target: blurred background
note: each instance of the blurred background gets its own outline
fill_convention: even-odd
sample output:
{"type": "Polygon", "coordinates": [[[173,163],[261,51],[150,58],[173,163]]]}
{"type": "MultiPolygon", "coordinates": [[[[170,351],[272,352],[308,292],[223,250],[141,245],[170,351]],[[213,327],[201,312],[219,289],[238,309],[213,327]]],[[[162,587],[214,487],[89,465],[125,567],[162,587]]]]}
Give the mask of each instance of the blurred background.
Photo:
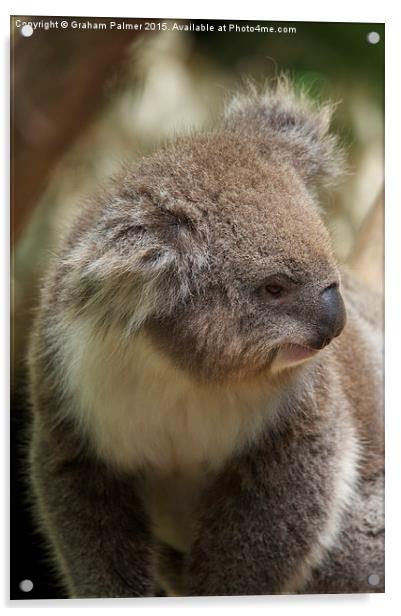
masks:
{"type": "Polygon", "coordinates": [[[181,131],[211,126],[230,95],[248,78],[260,85],[284,70],[292,76],[297,87],[306,86],[314,98],[339,101],[333,127],[346,147],[349,172],[336,193],[329,196],[323,204],[339,260],[346,261],[356,249],[361,227],[375,203],[382,202],[383,173],[384,24],[276,22],[237,22],[115,19],[122,29],[110,26],[111,18],[31,17],[11,18],[12,220],[12,405],[12,487],[11,594],[13,598],[62,597],[42,547],[43,540],[33,528],[29,512],[29,499],[24,485],[26,424],[25,351],[41,279],[49,257],[86,197],[118,169],[122,161],[131,160],[153,151],[158,145],[181,131]],[[171,28],[173,24],[214,25],[215,31],[182,31],[171,28]],[[229,32],[230,23],[249,30],[258,26],[274,26],[276,32],[229,32]],[[58,22],[58,27],[37,27],[32,33],[21,26],[23,22],[58,22]],[[34,586],[31,592],[25,593],[18,587],[22,579],[32,579],[34,586]],[[297,30],[277,33],[278,28],[297,30]],[[61,21],[67,21],[67,28],[60,28],[61,21]],[[83,28],[89,20],[93,27],[83,28]]]}

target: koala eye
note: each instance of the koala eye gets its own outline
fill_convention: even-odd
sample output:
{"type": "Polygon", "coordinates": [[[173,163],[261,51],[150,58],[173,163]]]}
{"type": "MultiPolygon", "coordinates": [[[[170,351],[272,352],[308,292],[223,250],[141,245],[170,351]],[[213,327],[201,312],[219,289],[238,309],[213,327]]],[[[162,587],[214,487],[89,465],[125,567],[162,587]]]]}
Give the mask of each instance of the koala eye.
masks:
{"type": "Polygon", "coordinates": [[[277,297],[281,295],[283,291],[283,287],[277,284],[267,284],[269,285],[264,285],[264,289],[266,293],[274,297],[277,297]]]}
{"type": "Polygon", "coordinates": [[[265,280],[261,283],[257,289],[257,295],[263,300],[274,300],[284,298],[294,287],[297,283],[286,274],[281,273],[279,274],[275,274],[265,278],[265,280]]]}
{"type": "Polygon", "coordinates": [[[261,284],[257,290],[259,297],[266,300],[273,299],[277,299],[281,298],[290,290],[291,286],[291,281],[284,279],[284,275],[276,276],[276,275],[268,278],[261,284]]]}

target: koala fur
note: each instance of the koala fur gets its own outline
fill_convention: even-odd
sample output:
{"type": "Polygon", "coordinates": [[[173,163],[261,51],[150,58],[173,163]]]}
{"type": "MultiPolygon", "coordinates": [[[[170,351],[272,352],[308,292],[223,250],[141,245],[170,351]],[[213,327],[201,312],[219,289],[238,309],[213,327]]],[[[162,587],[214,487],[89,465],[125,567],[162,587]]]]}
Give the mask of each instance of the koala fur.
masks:
{"type": "Polygon", "coordinates": [[[119,176],[90,202],[70,230],[45,282],[30,347],[29,360],[33,423],[30,455],[32,484],[40,523],[49,539],[59,571],[70,597],[110,597],[153,596],[161,584],[170,594],[191,595],[374,592],[384,591],[382,359],[380,300],[337,265],[319,208],[320,188],[330,186],[341,174],[344,159],[335,137],[328,134],[331,106],[317,107],[282,79],[275,88],[236,97],[218,127],[205,133],[182,136],[150,156],[124,168],[119,176]],[[376,585],[369,584],[371,574],[379,577],[376,585]]]}

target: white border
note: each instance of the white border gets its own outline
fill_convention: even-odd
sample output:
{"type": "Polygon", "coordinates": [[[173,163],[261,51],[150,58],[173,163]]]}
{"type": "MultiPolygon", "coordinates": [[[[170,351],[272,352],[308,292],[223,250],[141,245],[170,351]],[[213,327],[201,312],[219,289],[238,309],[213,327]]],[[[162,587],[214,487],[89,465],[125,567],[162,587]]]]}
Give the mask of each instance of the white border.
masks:
{"type": "MultiPolygon", "coordinates": [[[[348,0],[337,0],[333,3],[313,2],[307,0],[273,4],[247,0],[245,9],[231,2],[214,2],[207,0],[197,3],[180,2],[176,0],[162,1],[150,0],[142,4],[114,1],[110,6],[96,2],[70,0],[68,3],[43,1],[6,3],[2,5],[3,48],[5,52],[5,59],[2,64],[6,77],[0,81],[4,90],[1,99],[6,111],[2,135],[8,135],[9,81],[8,69],[9,15],[59,15],[161,17],[260,19],[275,21],[331,21],[386,22],[386,284],[386,431],[387,453],[386,517],[387,527],[387,574],[385,595],[356,595],[197,599],[93,600],[8,602],[8,501],[8,428],[8,348],[9,332],[7,303],[2,301],[1,340],[3,352],[1,378],[3,396],[2,415],[4,423],[2,433],[5,456],[3,467],[5,483],[1,509],[1,527],[4,548],[0,560],[1,604],[16,610],[29,608],[35,611],[50,607],[57,612],[62,609],[87,610],[106,609],[110,611],[118,607],[138,610],[173,609],[184,607],[193,611],[206,610],[229,610],[230,614],[242,612],[246,607],[261,613],[268,609],[279,609],[281,614],[289,614],[291,610],[297,610],[297,614],[320,614],[323,607],[325,614],[334,614],[345,607],[365,616],[392,609],[398,602],[398,577],[400,556],[399,507],[400,464],[399,455],[401,440],[400,359],[401,279],[400,273],[401,253],[400,145],[400,128],[401,90],[399,86],[399,70],[401,25],[395,1],[353,3],[348,0]]],[[[3,250],[0,288],[5,299],[8,295],[8,191],[6,187],[5,205],[2,209],[3,250]]],[[[5,142],[2,152],[4,159],[1,171],[4,180],[3,185],[8,186],[9,159],[8,144],[5,142]]]]}
{"type": "Polygon", "coordinates": [[[141,3],[136,3],[117,0],[109,6],[105,3],[87,1],[72,0],[67,3],[52,3],[48,1],[28,1],[12,3],[12,14],[29,15],[69,15],[84,16],[155,17],[221,19],[227,18],[234,19],[255,19],[299,21],[329,21],[382,22],[395,13],[391,3],[386,0],[379,2],[352,3],[347,0],[338,0],[332,3],[322,3],[318,1],[306,0],[299,2],[295,0],[288,0],[284,3],[261,3],[256,0],[247,1],[245,7],[239,3],[225,1],[217,2],[210,0],[194,3],[190,3],[186,1],[170,0],[168,3],[162,0],[151,0],[141,3]]]}

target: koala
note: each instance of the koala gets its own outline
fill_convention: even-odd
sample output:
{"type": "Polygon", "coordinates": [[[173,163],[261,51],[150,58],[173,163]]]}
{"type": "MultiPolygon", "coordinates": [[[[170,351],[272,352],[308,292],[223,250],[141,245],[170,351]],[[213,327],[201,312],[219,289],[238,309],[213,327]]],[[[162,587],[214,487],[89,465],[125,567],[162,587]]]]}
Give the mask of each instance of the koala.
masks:
{"type": "Polygon", "coordinates": [[[384,592],[383,451],[381,300],[337,264],[320,208],[322,195],[342,174],[344,155],[336,137],[329,133],[332,105],[312,103],[305,94],[296,93],[289,80],[282,79],[261,91],[251,89],[233,98],[216,128],[179,136],[155,153],[123,167],[114,179],[88,202],[70,228],[44,282],[28,357],[32,419],[30,443],[30,477],[38,521],[47,537],[56,566],[69,597],[145,597],[165,593],[180,596],[384,592]]]}

